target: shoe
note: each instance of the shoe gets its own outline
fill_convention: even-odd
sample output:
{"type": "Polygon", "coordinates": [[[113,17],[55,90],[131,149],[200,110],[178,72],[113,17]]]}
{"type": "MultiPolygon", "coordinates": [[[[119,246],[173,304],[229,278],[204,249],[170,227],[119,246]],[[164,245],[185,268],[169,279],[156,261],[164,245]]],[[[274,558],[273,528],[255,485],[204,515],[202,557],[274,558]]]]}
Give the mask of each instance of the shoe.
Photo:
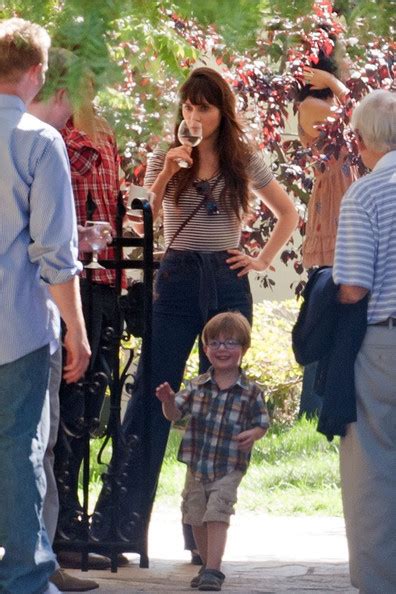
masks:
{"type": "MultiPolygon", "coordinates": [[[[74,551],[60,551],[57,555],[58,562],[62,568],[71,569],[81,569],[81,553],[74,551]]],[[[105,556],[92,553],[88,553],[88,569],[103,570],[111,568],[111,562],[109,558],[105,556]]]]}
{"type": "Polygon", "coordinates": [[[56,586],[56,587],[64,592],[84,592],[96,589],[100,586],[98,583],[92,580],[86,579],[81,579],[73,576],[67,573],[62,569],[58,569],[50,578],[50,582],[56,586]]]}
{"type": "Polygon", "coordinates": [[[130,562],[128,558],[124,554],[120,553],[119,555],[118,553],[117,559],[118,567],[124,567],[128,565],[129,565],[130,562]]]}
{"type": "Polygon", "coordinates": [[[200,582],[202,574],[205,570],[205,568],[203,565],[198,572],[198,574],[191,580],[190,585],[191,588],[198,588],[198,586],[200,582]]]}
{"type": "Polygon", "coordinates": [[[202,573],[198,586],[198,591],[220,591],[223,583],[225,579],[225,575],[220,571],[213,569],[205,569],[202,573]]]}
{"type": "MultiPolygon", "coordinates": [[[[117,558],[117,563],[118,567],[124,567],[130,564],[130,561],[127,556],[121,553],[118,553],[117,558]]],[[[111,559],[107,555],[109,554],[107,550],[103,550],[103,554],[100,550],[100,555],[109,560],[109,563],[111,563],[111,559]]]]}

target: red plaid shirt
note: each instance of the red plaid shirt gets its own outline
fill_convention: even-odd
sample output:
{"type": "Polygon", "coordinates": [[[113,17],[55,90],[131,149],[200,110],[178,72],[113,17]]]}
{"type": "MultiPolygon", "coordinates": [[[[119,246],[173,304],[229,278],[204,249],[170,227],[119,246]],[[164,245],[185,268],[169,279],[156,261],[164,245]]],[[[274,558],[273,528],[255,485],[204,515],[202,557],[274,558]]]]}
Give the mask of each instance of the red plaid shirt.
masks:
{"type": "MultiPolygon", "coordinates": [[[[87,134],[73,127],[72,119],[67,123],[61,133],[65,142],[70,162],[72,182],[78,224],[84,226],[87,219],[86,210],[86,201],[89,190],[96,205],[92,220],[110,221],[115,235],[115,225],[117,197],[120,188],[119,179],[119,158],[115,138],[110,126],[102,118],[97,118],[98,130],[98,140],[94,143],[87,134]]],[[[115,270],[93,270],[93,282],[110,285],[115,285],[115,270]]],[[[109,248],[100,252],[100,258],[107,259],[114,259],[114,248],[109,248]]],[[[84,259],[84,254],[80,253],[80,258],[84,259]]]]}

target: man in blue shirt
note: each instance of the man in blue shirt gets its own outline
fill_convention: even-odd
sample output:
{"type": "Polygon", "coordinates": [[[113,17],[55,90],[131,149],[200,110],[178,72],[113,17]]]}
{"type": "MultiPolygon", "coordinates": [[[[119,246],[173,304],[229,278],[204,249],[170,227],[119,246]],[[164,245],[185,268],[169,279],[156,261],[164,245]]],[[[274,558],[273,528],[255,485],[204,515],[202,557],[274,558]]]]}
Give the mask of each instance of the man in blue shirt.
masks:
{"type": "Polygon", "coordinates": [[[356,134],[360,153],[365,164],[372,172],[354,183],[343,198],[340,214],[333,274],[335,283],[339,284],[339,301],[345,304],[357,303],[369,292],[366,335],[355,361],[355,385],[357,421],[348,425],[346,436],[341,439],[340,460],[342,493],[350,560],[351,581],[361,594],[394,594],[396,590],[396,507],[395,503],[396,481],[396,215],[396,93],[379,89],[366,96],[353,113],[352,124],[356,134]]]}
{"type": "Polygon", "coordinates": [[[51,127],[26,113],[26,106],[38,92],[44,81],[50,40],[45,30],[34,24],[15,18],[0,23],[0,292],[0,483],[2,487],[2,504],[0,510],[0,545],[6,550],[0,565],[0,589],[10,594],[38,594],[58,592],[57,588],[47,582],[55,567],[54,557],[42,520],[42,506],[45,489],[43,458],[47,439],[41,423],[47,392],[50,353],[57,347],[56,302],[67,329],[64,343],[67,355],[64,377],[67,382],[75,382],[83,375],[88,365],[90,353],[80,304],[78,273],[81,266],[77,259],[77,233],[68,159],[61,136],[51,127]]]}
{"type": "MultiPolygon", "coordinates": [[[[28,107],[30,113],[53,127],[57,130],[61,130],[72,115],[73,109],[72,101],[68,89],[71,68],[76,59],[73,53],[63,48],[50,47],[48,58],[48,66],[45,83],[28,107]]],[[[42,423],[49,432],[49,437],[46,452],[44,458],[44,466],[47,484],[47,488],[43,508],[43,518],[49,540],[53,546],[59,514],[59,503],[58,490],[54,473],[54,449],[58,435],[60,412],[59,392],[62,373],[62,359],[61,346],[50,356],[49,404],[49,429],[42,423]]],[[[85,579],[81,579],[69,574],[59,566],[49,580],[63,592],[74,591],[72,592],[88,591],[99,587],[96,581],[85,579]]]]}

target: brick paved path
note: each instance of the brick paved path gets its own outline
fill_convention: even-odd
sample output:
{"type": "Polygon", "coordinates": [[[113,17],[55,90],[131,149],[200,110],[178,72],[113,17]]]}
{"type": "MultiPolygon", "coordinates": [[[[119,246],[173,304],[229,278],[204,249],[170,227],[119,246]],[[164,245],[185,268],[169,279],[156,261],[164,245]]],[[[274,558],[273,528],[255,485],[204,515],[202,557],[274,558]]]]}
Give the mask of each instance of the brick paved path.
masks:
{"type": "MultiPolygon", "coordinates": [[[[254,513],[241,513],[234,518],[230,530],[223,570],[227,577],[222,592],[229,594],[239,593],[252,594],[280,594],[292,592],[296,594],[341,592],[345,594],[357,594],[357,590],[350,585],[347,561],[347,552],[343,519],[316,516],[286,518],[254,513]]],[[[189,582],[198,569],[189,563],[189,553],[183,550],[179,513],[175,510],[158,509],[154,512],[151,524],[149,545],[150,569],[139,569],[137,556],[130,555],[131,562],[128,567],[119,569],[117,575],[104,571],[90,571],[87,575],[73,570],[76,576],[91,577],[101,583],[97,594],[134,594],[142,592],[162,593],[193,592],[189,587],[189,582]]]]}

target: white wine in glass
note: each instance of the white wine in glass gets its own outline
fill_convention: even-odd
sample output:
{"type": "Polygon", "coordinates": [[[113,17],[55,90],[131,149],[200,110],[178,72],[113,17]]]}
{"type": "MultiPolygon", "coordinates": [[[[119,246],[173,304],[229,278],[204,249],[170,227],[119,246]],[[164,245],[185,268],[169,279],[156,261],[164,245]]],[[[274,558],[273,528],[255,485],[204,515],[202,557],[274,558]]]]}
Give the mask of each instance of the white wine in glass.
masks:
{"type": "MultiPolygon", "coordinates": [[[[178,139],[182,145],[191,147],[195,147],[201,142],[202,138],[202,126],[200,122],[193,120],[189,123],[185,120],[181,120],[178,130],[178,139]]],[[[177,160],[179,167],[185,168],[189,168],[190,164],[186,161],[182,159],[177,160]]]]}
{"type": "Polygon", "coordinates": [[[92,260],[89,264],[85,265],[85,268],[94,269],[104,269],[104,267],[98,263],[98,252],[106,248],[111,238],[111,233],[112,231],[110,223],[106,221],[86,221],[85,225],[84,242],[90,246],[92,250],[92,260]]]}

